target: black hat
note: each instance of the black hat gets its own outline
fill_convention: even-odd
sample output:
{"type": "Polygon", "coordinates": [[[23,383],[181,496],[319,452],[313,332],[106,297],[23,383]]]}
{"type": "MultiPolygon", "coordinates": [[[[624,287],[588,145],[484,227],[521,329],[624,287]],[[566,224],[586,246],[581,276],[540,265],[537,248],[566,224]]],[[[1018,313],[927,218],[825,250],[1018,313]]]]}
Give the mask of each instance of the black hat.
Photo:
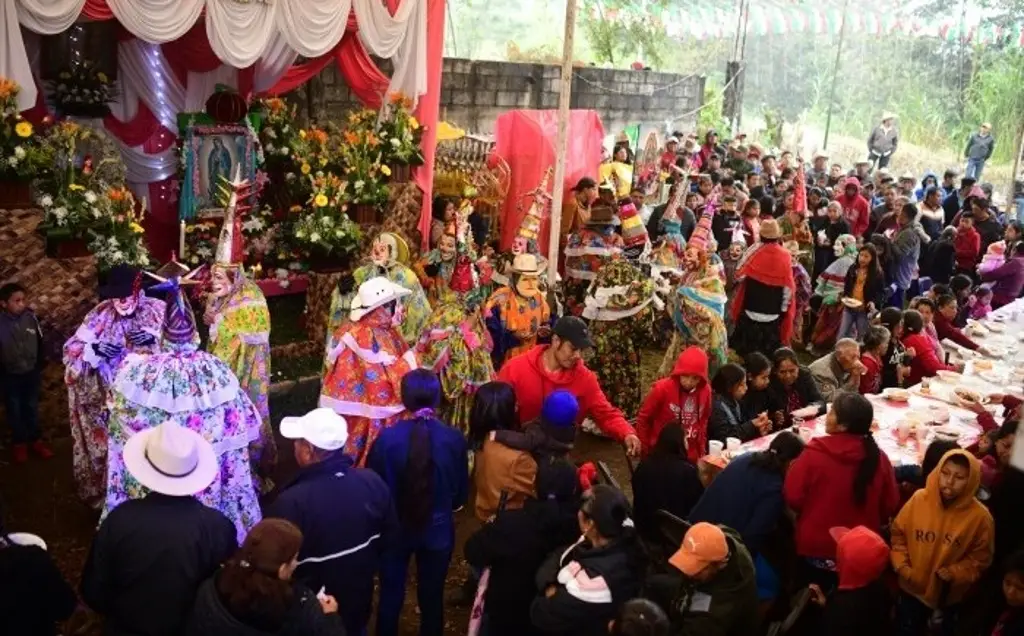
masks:
{"type": "Polygon", "coordinates": [[[592,341],[589,336],[588,328],[585,322],[580,318],[573,316],[563,316],[556,322],[553,330],[553,334],[561,339],[569,342],[578,349],[586,349],[594,346],[592,341]]]}
{"type": "Polygon", "coordinates": [[[107,275],[105,282],[98,290],[98,294],[102,300],[121,298],[126,298],[132,296],[136,290],[136,281],[142,272],[130,265],[118,265],[111,269],[107,275]]]}
{"type": "Polygon", "coordinates": [[[580,191],[596,187],[597,185],[596,181],[590,177],[585,176],[580,178],[576,185],[572,189],[572,191],[580,191]]]}

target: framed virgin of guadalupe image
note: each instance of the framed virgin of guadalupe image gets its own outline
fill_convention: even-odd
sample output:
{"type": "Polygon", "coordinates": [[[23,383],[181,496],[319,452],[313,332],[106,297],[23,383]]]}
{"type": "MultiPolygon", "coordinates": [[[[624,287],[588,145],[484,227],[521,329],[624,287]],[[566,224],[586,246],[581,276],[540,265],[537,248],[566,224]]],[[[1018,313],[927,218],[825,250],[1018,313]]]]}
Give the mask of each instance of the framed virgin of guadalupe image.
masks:
{"type": "Polygon", "coordinates": [[[237,167],[241,180],[256,181],[258,142],[247,123],[229,124],[205,123],[200,116],[189,120],[185,126],[178,125],[183,132],[182,154],[181,158],[184,169],[179,198],[179,219],[184,220],[222,216],[223,211],[218,202],[218,185],[223,179],[232,180],[237,167]]]}

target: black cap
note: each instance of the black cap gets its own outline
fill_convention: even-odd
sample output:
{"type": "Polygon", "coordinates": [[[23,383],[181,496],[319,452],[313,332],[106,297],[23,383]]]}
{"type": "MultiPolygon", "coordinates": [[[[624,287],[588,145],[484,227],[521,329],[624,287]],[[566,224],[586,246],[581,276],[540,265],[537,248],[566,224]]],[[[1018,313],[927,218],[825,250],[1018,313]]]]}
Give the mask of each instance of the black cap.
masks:
{"type": "Polygon", "coordinates": [[[597,185],[596,181],[592,178],[584,176],[585,177],[580,178],[576,185],[572,189],[572,191],[580,191],[591,188],[596,187],[597,185]]]}
{"type": "Polygon", "coordinates": [[[564,316],[559,318],[554,327],[553,334],[561,339],[569,342],[578,349],[586,349],[594,346],[589,336],[588,328],[585,322],[580,318],[573,316],[564,316]]]}
{"type": "Polygon", "coordinates": [[[140,276],[140,272],[137,268],[123,264],[119,264],[110,270],[105,280],[104,284],[99,287],[98,292],[99,297],[103,300],[125,298],[132,296],[135,292],[135,287],[136,279],[140,276]]]}

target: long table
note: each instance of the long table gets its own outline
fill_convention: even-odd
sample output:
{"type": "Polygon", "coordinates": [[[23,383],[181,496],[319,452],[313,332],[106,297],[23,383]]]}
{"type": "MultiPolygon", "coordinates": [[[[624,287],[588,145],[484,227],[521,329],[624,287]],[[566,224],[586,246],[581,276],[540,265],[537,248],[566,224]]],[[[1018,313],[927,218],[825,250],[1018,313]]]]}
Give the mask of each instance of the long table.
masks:
{"type": "MultiPolygon", "coordinates": [[[[932,377],[926,396],[918,385],[909,388],[911,395],[908,402],[895,402],[878,395],[867,395],[873,406],[877,428],[874,432],[875,441],[894,466],[920,463],[925,449],[935,436],[933,427],[928,424],[939,413],[948,412],[950,420],[941,427],[959,432],[958,444],[965,448],[975,443],[982,433],[976,414],[957,405],[952,392],[955,385],[932,377]],[[915,421],[915,429],[923,427],[921,434],[913,433],[905,440],[900,440],[897,434],[900,422],[908,419],[915,421]]],[[[965,372],[957,385],[967,386],[983,395],[1013,393],[1022,396],[1021,377],[1015,371],[1024,369],[1024,300],[1019,300],[993,312],[980,325],[1003,325],[998,331],[971,336],[981,342],[1010,350],[999,359],[953,348],[956,355],[964,357],[966,364],[965,372]],[[992,369],[975,369],[975,360],[988,359],[992,364],[992,369]]],[[[778,432],[743,443],[733,454],[728,451],[717,457],[705,456],[702,460],[702,479],[709,480],[730,461],[731,457],[748,452],[766,450],[778,432]]],[[[825,435],[825,415],[803,421],[800,432],[805,439],[825,435]]],[[[993,407],[997,423],[1002,421],[1002,407],[993,407]]]]}

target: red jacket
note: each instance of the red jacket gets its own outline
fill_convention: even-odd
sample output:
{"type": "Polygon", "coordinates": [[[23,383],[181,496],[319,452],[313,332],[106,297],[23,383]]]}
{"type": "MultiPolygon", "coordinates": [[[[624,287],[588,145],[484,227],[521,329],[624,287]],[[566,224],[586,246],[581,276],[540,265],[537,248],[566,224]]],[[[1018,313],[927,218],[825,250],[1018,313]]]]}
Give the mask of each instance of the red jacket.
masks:
{"type": "Polygon", "coordinates": [[[618,441],[623,441],[627,436],[636,434],[621,412],[608,401],[598,382],[596,375],[580,361],[572,369],[550,372],[544,367],[541,357],[549,345],[539,345],[509,360],[502,366],[497,379],[512,385],[517,399],[520,423],[529,422],[539,417],[544,399],[555,390],[564,389],[572,393],[579,403],[578,425],[587,416],[591,417],[602,431],[618,441]]]}
{"type": "Polygon", "coordinates": [[[962,228],[958,229],[954,241],[955,254],[957,267],[967,270],[973,270],[978,262],[981,245],[981,237],[977,230],[972,227],[968,230],[962,228]]]}
{"type": "Polygon", "coordinates": [[[935,327],[937,336],[940,341],[948,339],[970,350],[974,351],[978,349],[979,345],[965,334],[950,321],[944,317],[941,313],[935,312],[933,319],[933,323],[935,327]]]}
{"type": "Polygon", "coordinates": [[[644,456],[651,451],[664,427],[672,423],[684,424],[684,419],[692,420],[686,428],[686,439],[688,458],[695,463],[707,452],[707,428],[711,413],[712,393],[708,379],[708,358],[704,351],[696,347],[689,347],[681,353],[669,377],[657,381],[646,397],[638,413],[636,421],[637,434],[642,443],[644,456]],[[693,391],[684,392],[677,379],[682,375],[700,375],[701,381],[693,391]]]}
{"type": "Polygon", "coordinates": [[[927,335],[923,333],[905,335],[902,340],[903,345],[908,348],[914,348],[915,355],[910,364],[911,371],[905,386],[911,386],[920,382],[923,377],[934,377],[939,370],[956,371],[955,367],[946,364],[939,359],[927,335]]]}
{"type": "Polygon", "coordinates": [[[867,201],[860,193],[860,181],[855,177],[849,177],[841,183],[842,191],[835,199],[843,207],[843,215],[850,227],[851,234],[859,237],[864,235],[870,223],[870,209],[867,201]],[[845,190],[848,185],[857,187],[857,192],[853,197],[848,197],[845,190]]]}
{"type": "Polygon", "coordinates": [[[787,505],[796,512],[796,551],[801,556],[815,558],[834,559],[836,555],[836,543],[828,531],[834,527],[852,528],[862,525],[877,533],[899,509],[900,497],[893,468],[884,452],[879,451],[879,463],[872,481],[868,486],[864,506],[857,506],[853,499],[853,483],[860,462],[864,456],[862,436],[845,433],[839,433],[811,439],[803,452],[791,465],[785,477],[783,493],[787,505]]]}

